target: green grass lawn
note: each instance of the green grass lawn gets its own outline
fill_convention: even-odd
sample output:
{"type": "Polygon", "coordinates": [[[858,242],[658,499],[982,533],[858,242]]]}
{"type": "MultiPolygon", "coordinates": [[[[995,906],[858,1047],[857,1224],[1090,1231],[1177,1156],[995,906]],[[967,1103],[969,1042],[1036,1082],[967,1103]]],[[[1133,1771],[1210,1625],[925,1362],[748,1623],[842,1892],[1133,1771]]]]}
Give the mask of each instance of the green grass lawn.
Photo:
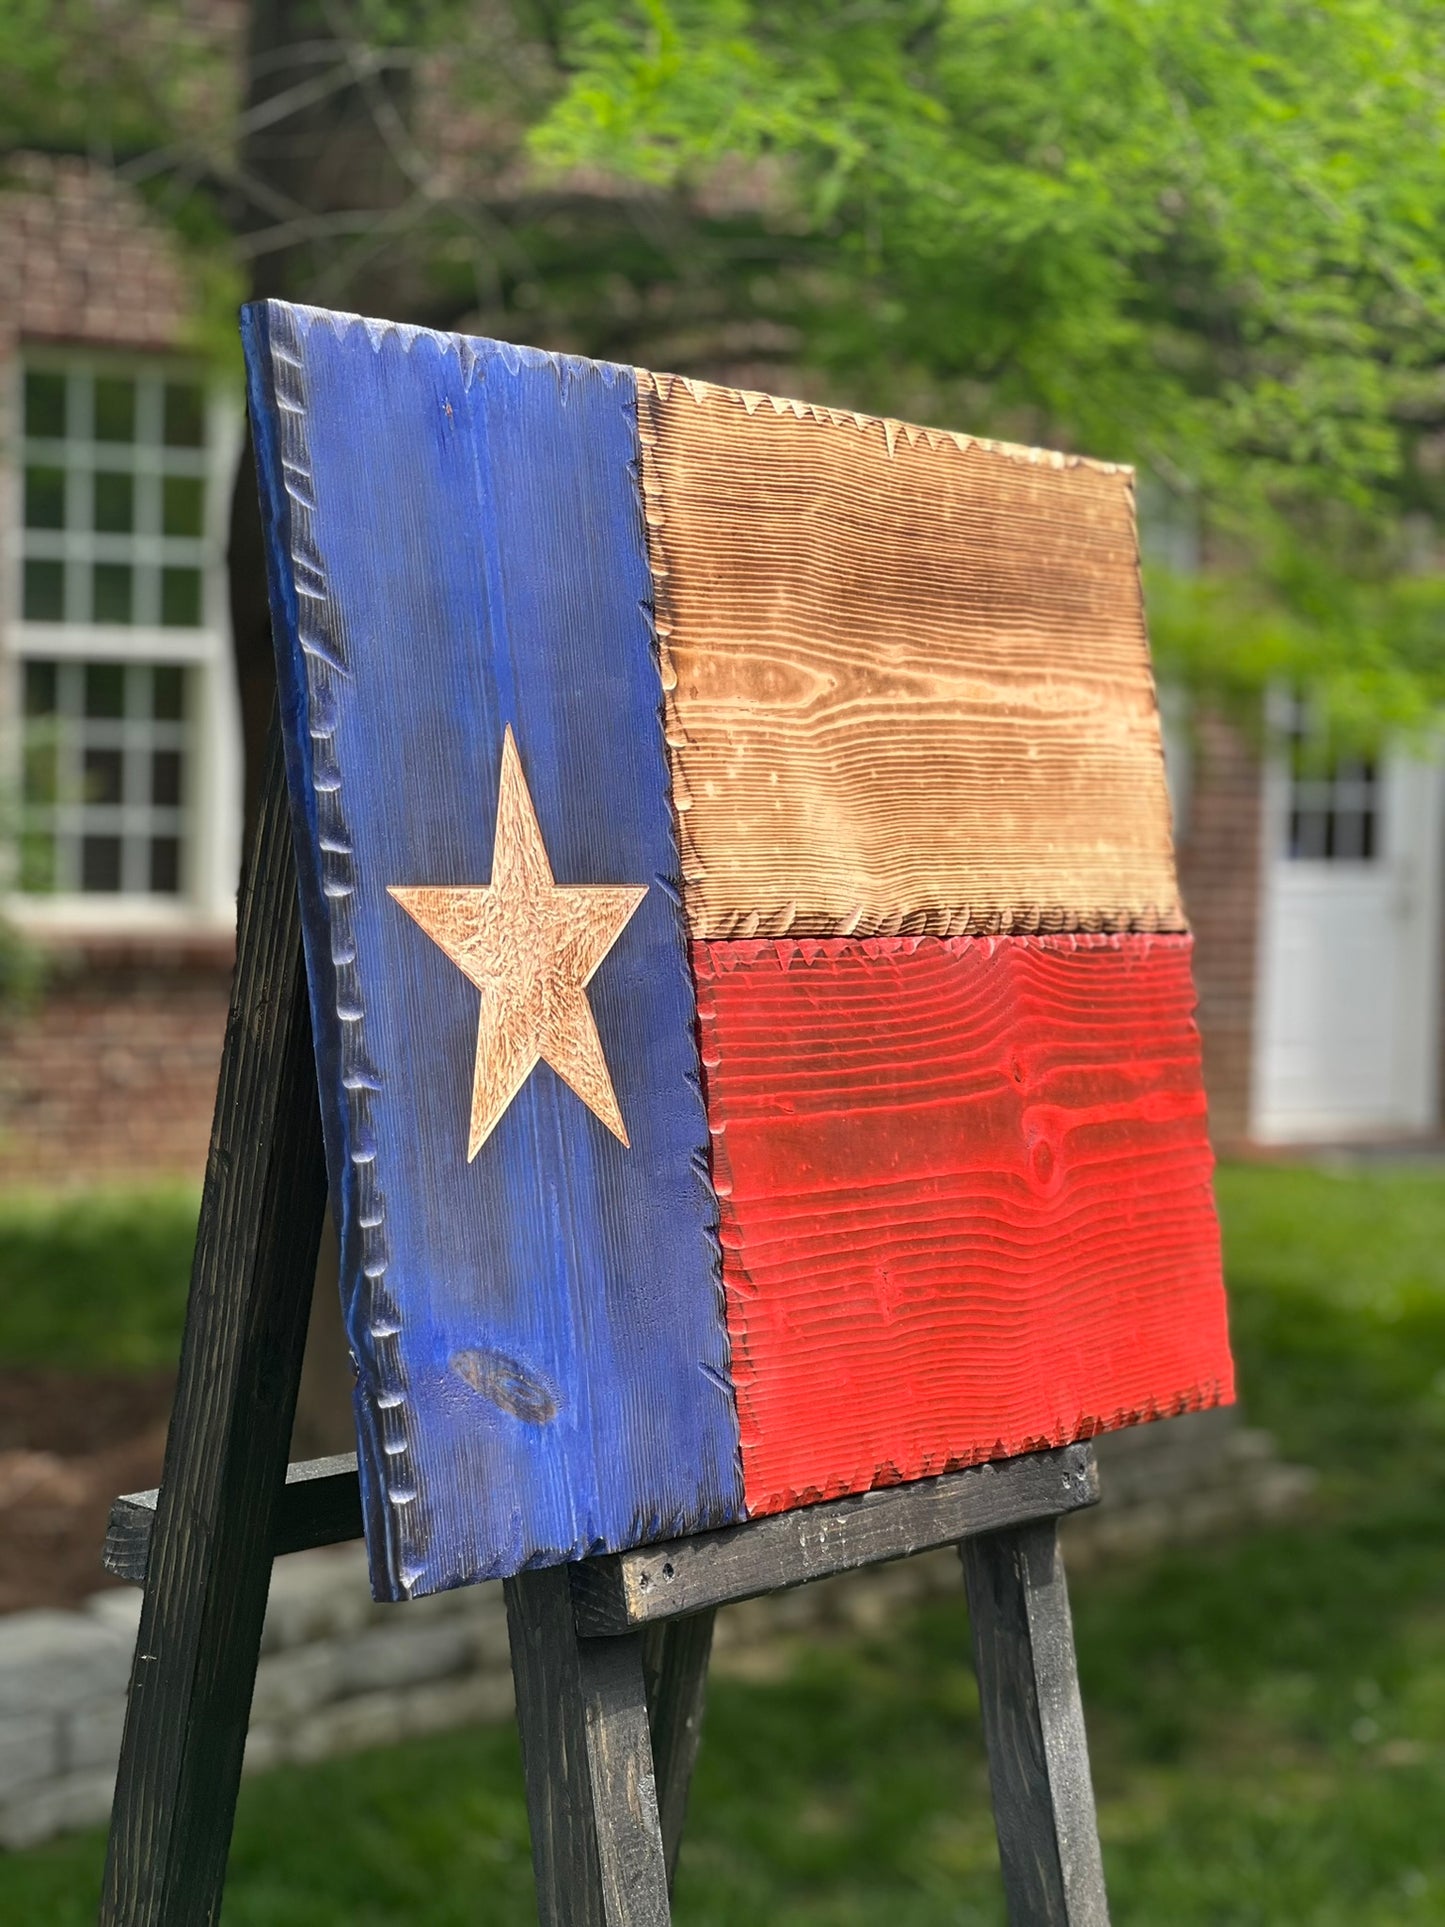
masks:
{"type": "MultiPolygon", "coordinates": [[[[1087,1575],[1074,1587],[1079,1647],[1115,1926],[1366,1927],[1445,1920],[1445,1181],[1428,1170],[1336,1176],[1291,1169],[1233,1168],[1220,1175],[1236,1338],[1250,1420],[1273,1429],[1284,1453],[1321,1470],[1320,1499],[1308,1523],[1087,1575]]],[[[681,1924],[948,1927],[1003,1921],[962,1604],[921,1609],[889,1639],[804,1651],[776,1683],[715,1683],[676,1909],[681,1924]]],[[[374,1927],[384,1923],[524,1923],[532,1918],[526,1828],[513,1735],[486,1730],[261,1779],[243,1790],[226,1927],[374,1927]]],[[[61,1927],[92,1921],[102,1842],[89,1836],[0,1861],[0,1918],[61,1927]]],[[[5,1307],[22,1332],[61,1328],[5,1307]]],[[[91,1308],[100,1298],[87,1274],[76,1302],[91,1308]]]]}

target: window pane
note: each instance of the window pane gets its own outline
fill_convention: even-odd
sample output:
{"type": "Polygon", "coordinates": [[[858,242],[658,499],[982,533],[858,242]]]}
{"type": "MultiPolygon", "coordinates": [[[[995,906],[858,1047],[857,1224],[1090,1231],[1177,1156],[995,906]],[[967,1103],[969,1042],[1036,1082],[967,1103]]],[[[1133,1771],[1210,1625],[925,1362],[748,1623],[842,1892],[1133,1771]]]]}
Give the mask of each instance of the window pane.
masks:
{"type": "Polygon", "coordinates": [[[27,661],[24,670],[24,705],[26,715],[33,717],[53,715],[56,708],[57,686],[57,664],[51,661],[27,661]]]}
{"type": "Polygon", "coordinates": [[[163,504],[162,527],[164,534],[172,536],[200,536],[203,532],[204,500],[204,482],[200,477],[168,476],[163,479],[163,504]]]}
{"type": "Polygon", "coordinates": [[[135,382],[128,377],[103,377],[96,380],[94,387],[95,425],[95,440],[109,442],[133,442],[135,433],[135,382]]]}
{"type": "Polygon", "coordinates": [[[134,487],[132,475],[125,473],[97,472],[94,478],[94,528],[101,532],[127,533],[132,531],[134,523],[134,487]]]}
{"type": "Polygon", "coordinates": [[[120,891],[121,883],[121,839],[114,835],[86,835],[81,840],[81,889],[86,892],[100,893],[120,891]]]}
{"type": "Polygon", "coordinates": [[[177,896],[186,888],[186,821],[189,752],[175,740],[187,705],[190,671],[179,665],[133,661],[58,662],[35,657],[22,663],[24,716],[16,797],[18,884],[24,890],[177,896]]]}
{"type": "Polygon", "coordinates": [[[23,614],[28,621],[59,621],[64,619],[64,569],[60,561],[32,558],[26,560],[24,567],[23,614]]]}
{"type": "Polygon", "coordinates": [[[1364,856],[1364,818],[1360,812],[1352,810],[1336,810],[1334,817],[1334,844],[1332,854],[1340,860],[1358,860],[1364,856]]]}
{"type": "Polygon", "coordinates": [[[154,751],[152,761],[151,802],[156,807],[179,807],[181,800],[181,753],[173,750],[154,751]]]}
{"type": "Polygon", "coordinates": [[[153,713],[157,720],[181,720],[184,713],[184,671],[179,667],[171,665],[157,665],[153,671],[153,713]]]}
{"type": "Polygon", "coordinates": [[[83,799],[87,804],[112,805],[123,801],[123,757],[120,749],[106,748],[90,748],[85,751],[83,764],[84,776],[83,799]]]}
{"type": "Polygon", "coordinates": [[[51,831],[28,827],[21,835],[19,883],[22,891],[41,894],[55,889],[55,840],[51,831]]]}
{"type": "Polygon", "coordinates": [[[201,574],[198,569],[167,567],[162,570],[161,620],[164,626],[181,627],[199,627],[201,618],[201,574]]]}
{"type": "Polygon", "coordinates": [[[62,468],[49,466],[28,466],[25,475],[25,525],[30,528],[61,529],[65,523],[65,473],[62,468]]]}
{"type": "Polygon", "coordinates": [[[1371,755],[1333,752],[1327,733],[1302,719],[1289,743],[1290,801],[1288,853],[1291,858],[1311,862],[1356,863],[1377,861],[1380,849],[1379,811],[1380,794],[1377,764],[1371,755]]]}
{"type": "Polygon", "coordinates": [[[93,590],[92,621],[99,623],[129,624],[132,619],[133,572],[130,564],[98,563],[93,566],[93,590]]]}
{"type": "Polygon", "coordinates": [[[36,370],[25,373],[24,432],[30,437],[63,438],[66,432],[65,378],[63,374],[36,370]]]}
{"type": "Polygon", "coordinates": [[[151,839],[150,858],[150,887],[153,892],[176,895],[180,889],[180,840],[173,836],[164,836],[151,839]]]}
{"type": "Polygon", "coordinates": [[[1311,860],[1324,858],[1328,854],[1329,832],[1328,812],[1316,809],[1297,809],[1292,812],[1290,828],[1290,855],[1298,859],[1311,860]]]}
{"type": "Polygon", "coordinates": [[[124,714],[125,665],[116,663],[87,663],[85,669],[84,712],[88,718],[118,718],[124,714]]]}
{"type": "Polygon", "coordinates": [[[164,441],[169,446],[200,447],[204,439],[204,407],[202,389],[195,384],[166,383],[164,397],[164,441]]]}

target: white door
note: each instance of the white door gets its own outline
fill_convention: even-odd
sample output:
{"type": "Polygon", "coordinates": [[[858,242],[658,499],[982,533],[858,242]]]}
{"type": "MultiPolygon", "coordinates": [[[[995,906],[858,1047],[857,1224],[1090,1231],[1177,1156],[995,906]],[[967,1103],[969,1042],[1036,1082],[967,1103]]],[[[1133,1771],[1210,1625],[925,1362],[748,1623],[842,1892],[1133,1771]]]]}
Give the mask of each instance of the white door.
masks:
{"type": "Polygon", "coordinates": [[[1270,1142],[1337,1141],[1434,1132],[1438,1122],[1438,1027],[1440,998],[1440,769],[1437,762],[1401,752],[1386,753],[1377,763],[1344,758],[1325,771],[1310,767],[1297,732],[1270,765],[1266,779],[1260,982],[1254,1050],[1254,1135],[1270,1142]]]}

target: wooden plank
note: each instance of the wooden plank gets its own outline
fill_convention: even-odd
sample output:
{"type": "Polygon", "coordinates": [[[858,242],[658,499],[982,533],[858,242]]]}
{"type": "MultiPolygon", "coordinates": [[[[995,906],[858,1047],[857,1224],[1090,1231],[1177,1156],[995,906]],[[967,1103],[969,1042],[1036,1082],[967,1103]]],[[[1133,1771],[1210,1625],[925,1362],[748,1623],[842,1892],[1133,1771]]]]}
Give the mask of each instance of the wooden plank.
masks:
{"type": "Polygon", "coordinates": [[[604,1914],[608,1927],[670,1927],[669,1874],[659,1813],[644,1676],[641,1633],[615,1638],[579,1639],[581,1688],[584,1702],[589,1773],[595,1812],[604,1914]]]}
{"type": "Polygon", "coordinates": [[[644,1636],[644,1664],[655,1779],[669,1888],[675,1879],[692,1777],[700,1747],[715,1616],[711,1609],[649,1625],[644,1636]]]}
{"type": "Polygon", "coordinates": [[[288,819],[279,759],[273,743],[258,826],[241,895],[237,963],[201,1211],[178,1381],[155,1520],[121,1755],[100,1916],[103,1927],[147,1927],[215,1920],[220,1900],[262,1626],[326,1190],[288,819]]]}
{"type": "Polygon", "coordinates": [[[614,1636],[642,1626],[954,1542],[972,1534],[1083,1508],[1098,1501],[1098,1479],[1090,1446],[1078,1445],[977,1466],[935,1479],[857,1495],[728,1529],[594,1559],[574,1567],[571,1575],[578,1629],[588,1636],[614,1636]]]}
{"type": "Polygon", "coordinates": [[[693,949],[747,1504],[751,1516],[1091,1435],[1103,1428],[1229,1400],[1233,1389],[1187,936],[1096,936],[709,943],[693,949]]]}
{"type": "MultiPolygon", "coordinates": [[[[272,1557],[362,1537],[363,1525],[355,1453],[289,1463],[276,1512],[272,1557]]],[[[116,1578],[135,1585],[145,1585],[158,1496],[156,1489],[120,1496],[112,1503],[102,1560],[103,1568],[116,1578]]]]}
{"type": "Polygon", "coordinates": [[[1055,1521],[1044,1521],[967,1540],[962,1549],[997,1832],[1011,1927],[1108,1927],[1108,1912],[1066,1586],[1055,1521]]]}
{"type": "Polygon", "coordinates": [[[401,1598],[740,1517],[741,1496],[694,1025],[638,487],[634,376],[617,367],[272,304],[248,310],[248,358],[279,608],[280,670],[334,1197],[340,1198],[343,1296],[360,1375],[361,1469],[375,1590],[401,1598]],[[605,897],[615,913],[602,937],[591,915],[605,897]]]}
{"type": "Polygon", "coordinates": [[[695,937],[1184,928],[1172,858],[1159,726],[1145,639],[1129,471],[646,374],[638,378],[646,497],[688,918],[695,937]]]}
{"type": "Polygon", "coordinates": [[[504,1582],[504,1588],[540,1927],[606,1927],[578,1639],[573,1618],[567,1569],[554,1567],[522,1573],[504,1582]]]}
{"type": "Polygon", "coordinates": [[[541,1927],[668,1927],[667,1871],[653,1773],[640,1635],[611,1639],[579,1639],[573,1616],[567,1569],[549,1568],[520,1574],[504,1583],[541,1927]]]}

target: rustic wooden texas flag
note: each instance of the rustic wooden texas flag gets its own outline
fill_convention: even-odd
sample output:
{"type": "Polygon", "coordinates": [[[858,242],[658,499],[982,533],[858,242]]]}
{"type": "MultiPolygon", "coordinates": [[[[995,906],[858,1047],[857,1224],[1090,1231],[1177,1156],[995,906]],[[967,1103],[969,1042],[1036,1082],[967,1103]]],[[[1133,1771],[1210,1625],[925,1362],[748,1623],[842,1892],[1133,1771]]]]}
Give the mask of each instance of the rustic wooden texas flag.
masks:
{"type": "Polygon", "coordinates": [[[338,1212],[374,1584],[403,1597],[921,1477],[1232,1396],[1186,928],[1177,892],[1127,471],[510,346],[270,303],[245,319],[325,1124],[338,1212]]]}

